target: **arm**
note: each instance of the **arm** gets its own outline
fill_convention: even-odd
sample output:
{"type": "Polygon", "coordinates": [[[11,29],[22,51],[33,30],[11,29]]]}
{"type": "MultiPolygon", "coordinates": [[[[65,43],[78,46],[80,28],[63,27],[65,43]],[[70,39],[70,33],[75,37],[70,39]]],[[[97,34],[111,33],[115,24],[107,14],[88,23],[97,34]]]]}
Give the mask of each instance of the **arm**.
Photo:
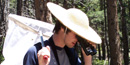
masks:
{"type": "Polygon", "coordinates": [[[38,56],[38,61],[39,65],[48,65],[50,61],[50,47],[48,46],[47,47],[43,47],[40,51],[39,49],[37,56],[38,56]]]}
{"type": "Polygon", "coordinates": [[[86,65],[92,65],[92,56],[91,55],[87,56],[83,50],[82,48],[82,50],[83,56],[85,64],[86,65]]]}
{"type": "MultiPolygon", "coordinates": [[[[87,56],[84,51],[82,48],[82,50],[83,56],[85,64],[86,65],[92,65],[92,56],[91,55],[87,56]]],[[[96,48],[96,44],[92,43],[93,42],[87,41],[91,44],[93,44],[91,45],[95,47],[93,48],[96,48]]]]}
{"type": "MultiPolygon", "coordinates": [[[[43,58],[44,55],[48,55],[50,57],[50,54],[47,53],[48,54],[42,53],[45,52],[47,50],[48,51],[48,49],[47,49],[48,47],[45,47],[41,49],[41,48],[39,48],[40,45],[37,44],[37,45],[30,48],[24,57],[24,59],[23,59],[23,65],[41,65],[43,60],[45,60],[43,58]],[[37,51],[39,52],[37,53],[37,51]],[[44,49],[45,49],[45,50],[44,49]],[[43,50],[44,50],[44,51],[43,50]]],[[[49,63],[49,61],[44,61],[49,63]]],[[[45,65],[43,64],[43,65],[45,65]]],[[[50,48],[49,48],[50,49],[50,48]]]]}
{"type": "Polygon", "coordinates": [[[30,48],[25,55],[23,61],[23,65],[38,65],[37,54],[36,48],[34,46],[30,48]]]}

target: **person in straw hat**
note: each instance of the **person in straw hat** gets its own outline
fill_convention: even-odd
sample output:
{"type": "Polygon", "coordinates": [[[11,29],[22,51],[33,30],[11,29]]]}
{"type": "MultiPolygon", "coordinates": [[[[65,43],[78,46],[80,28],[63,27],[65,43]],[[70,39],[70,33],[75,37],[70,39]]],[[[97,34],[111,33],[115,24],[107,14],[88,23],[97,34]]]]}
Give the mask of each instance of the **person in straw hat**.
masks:
{"type": "MultiPolygon", "coordinates": [[[[35,44],[34,46],[29,49],[24,58],[24,60],[23,65],[81,65],[81,63],[78,58],[78,56],[74,48],[74,47],[79,41],[79,37],[85,40],[86,41],[95,48],[96,44],[100,44],[101,43],[101,39],[97,33],[89,26],[89,22],[88,18],[86,14],[80,10],[75,8],[65,9],[62,7],[56,4],[49,2],[48,1],[47,6],[50,11],[58,20],[55,25],[55,27],[53,31],[54,33],[50,38],[50,39],[44,42],[46,46],[42,48],[40,43],[35,44]]],[[[82,52],[84,60],[85,65],[92,65],[92,56],[90,55],[86,55],[82,47],[82,52]]],[[[82,44],[84,43],[80,43],[78,44],[82,44]]]]}

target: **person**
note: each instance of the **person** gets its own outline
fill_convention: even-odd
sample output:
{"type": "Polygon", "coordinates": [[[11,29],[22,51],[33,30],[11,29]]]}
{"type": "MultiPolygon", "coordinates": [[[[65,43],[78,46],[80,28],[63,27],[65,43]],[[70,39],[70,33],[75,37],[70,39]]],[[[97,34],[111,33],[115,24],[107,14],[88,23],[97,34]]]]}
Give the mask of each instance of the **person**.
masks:
{"type": "MultiPolygon", "coordinates": [[[[44,43],[46,47],[41,47],[41,43],[40,42],[36,44],[28,50],[28,51],[25,56],[23,61],[23,65],[81,65],[81,62],[79,60],[78,55],[74,48],[75,44],[76,46],[77,42],[79,42],[77,36],[78,36],[86,40],[90,45],[94,46],[95,49],[96,45],[101,43],[101,39],[99,35],[89,26],[89,22],[88,18],[86,14],[80,10],[75,8],[65,9],[62,7],[56,4],[49,2],[48,1],[47,6],[50,11],[58,20],[56,23],[53,31],[54,33],[48,40],[44,41],[44,43]]],[[[85,65],[92,65],[92,56],[90,55],[87,56],[82,47],[82,52],[84,60],[85,65]]],[[[81,44],[83,44],[82,43],[78,43],[81,44]]]]}

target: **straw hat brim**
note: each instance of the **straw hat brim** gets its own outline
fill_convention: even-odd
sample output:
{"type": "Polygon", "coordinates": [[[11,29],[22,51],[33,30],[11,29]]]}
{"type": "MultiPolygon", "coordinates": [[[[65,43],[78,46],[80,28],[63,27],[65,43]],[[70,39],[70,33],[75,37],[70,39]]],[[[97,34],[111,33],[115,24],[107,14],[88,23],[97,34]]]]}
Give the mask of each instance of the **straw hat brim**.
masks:
{"type": "Polygon", "coordinates": [[[81,11],[80,10],[75,8],[65,9],[62,7],[53,3],[49,2],[48,1],[47,6],[52,14],[64,25],[72,31],[76,33],[78,35],[85,39],[97,44],[100,44],[102,42],[100,37],[89,25],[88,17],[87,19],[86,16],[87,18],[86,14],[85,14],[81,11]],[[71,14],[75,11],[77,11],[77,13],[75,15],[71,14]],[[82,18],[80,17],[85,17],[83,18],[78,20],[78,18],[82,18]],[[82,23],[81,21],[82,21],[86,23],[88,24],[86,24],[82,23]],[[84,15],[81,15],[82,14],[84,15]]]}

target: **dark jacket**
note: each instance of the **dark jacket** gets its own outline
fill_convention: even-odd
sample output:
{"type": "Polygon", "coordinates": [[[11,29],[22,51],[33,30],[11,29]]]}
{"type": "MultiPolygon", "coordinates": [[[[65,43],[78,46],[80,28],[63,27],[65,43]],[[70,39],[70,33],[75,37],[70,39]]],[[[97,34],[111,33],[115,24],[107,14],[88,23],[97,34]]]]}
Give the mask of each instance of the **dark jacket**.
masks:
{"type": "MultiPolygon", "coordinates": [[[[41,45],[40,41],[39,43],[35,44],[34,46],[29,49],[25,56],[23,61],[23,65],[40,65],[38,63],[38,59],[37,55],[38,51],[42,48],[41,45]]],[[[80,62],[78,60],[78,56],[74,49],[75,48],[68,48],[66,45],[64,48],[66,52],[69,59],[70,64],[73,65],[80,65],[80,62]]],[[[50,39],[44,42],[45,46],[48,45],[51,47],[52,47],[51,44],[52,43],[54,43],[52,37],[50,39]]]]}

